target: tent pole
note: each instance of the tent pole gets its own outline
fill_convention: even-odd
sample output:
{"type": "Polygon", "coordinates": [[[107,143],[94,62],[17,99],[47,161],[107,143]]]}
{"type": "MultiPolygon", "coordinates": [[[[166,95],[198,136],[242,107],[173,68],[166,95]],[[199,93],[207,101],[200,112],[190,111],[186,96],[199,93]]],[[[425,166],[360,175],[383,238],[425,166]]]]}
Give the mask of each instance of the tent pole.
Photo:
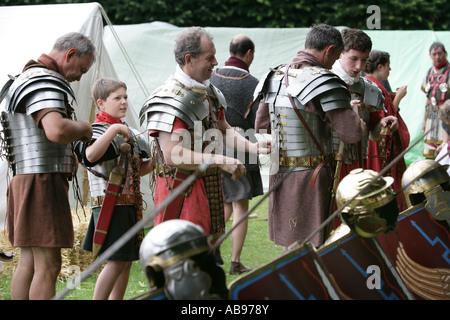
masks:
{"type": "Polygon", "coordinates": [[[110,29],[116,40],[129,65],[137,80],[145,96],[149,96],[149,92],[144,83],[142,79],[138,73],[131,59],[128,54],[114,29],[112,24],[109,18],[101,5],[99,5],[102,15],[110,29]]]}

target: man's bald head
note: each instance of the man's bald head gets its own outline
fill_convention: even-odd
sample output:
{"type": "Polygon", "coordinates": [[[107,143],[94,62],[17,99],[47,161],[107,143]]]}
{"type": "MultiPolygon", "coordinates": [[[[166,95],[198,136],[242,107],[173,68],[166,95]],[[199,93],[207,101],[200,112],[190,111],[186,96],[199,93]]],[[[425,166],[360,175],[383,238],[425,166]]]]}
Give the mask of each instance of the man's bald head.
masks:
{"type": "Polygon", "coordinates": [[[254,51],[255,47],[255,46],[252,40],[247,36],[243,34],[237,34],[232,40],[229,48],[230,54],[238,57],[242,57],[246,54],[248,50],[250,50],[254,51]]]}
{"type": "Polygon", "coordinates": [[[250,66],[253,60],[255,48],[254,42],[245,34],[238,34],[231,40],[229,50],[231,55],[239,58],[244,61],[250,66]]]}

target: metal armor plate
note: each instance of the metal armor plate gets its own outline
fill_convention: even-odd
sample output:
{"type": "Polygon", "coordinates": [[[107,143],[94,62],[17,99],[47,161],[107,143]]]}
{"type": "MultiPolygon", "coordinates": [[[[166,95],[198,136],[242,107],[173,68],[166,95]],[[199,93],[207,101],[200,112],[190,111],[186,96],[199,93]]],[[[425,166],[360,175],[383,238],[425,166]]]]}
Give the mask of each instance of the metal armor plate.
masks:
{"type": "Polygon", "coordinates": [[[75,101],[75,96],[68,82],[59,74],[49,69],[36,67],[28,70],[19,75],[10,87],[5,98],[6,106],[6,110],[10,112],[18,112],[30,114],[38,110],[48,107],[48,103],[52,103],[52,107],[66,108],[65,102],[70,97],[75,101]],[[41,101],[46,101],[45,107],[41,103],[39,106],[35,104],[41,101]]]}
{"type": "Polygon", "coordinates": [[[212,86],[206,90],[192,89],[183,85],[174,78],[170,78],[165,84],[155,90],[146,102],[140,112],[140,116],[141,124],[147,116],[147,129],[152,130],[157,130],[171,132],[172,130],[175,117],[179,118],[186,123],[192,128],[195,121],[201,121],[210,114],[209,103],[207,98],[207,94],[211,95],[216,97],[221,105],[226,106],[225,100],[222,93],[216,88],[212,86]]]}
{"type": "MultiPolygon", "coordinates": [[[[90,186],[91,197],[104,196],[107,185],[107,182],[104,177],[108,178],[113,167],[119,163],[120,146],[124,141],[124,137],[120,135],[114,138],[110,145],[114,148],[114,158],[102,162],[92,167],[92,170],[97,173],[95,174],[88,170],[88,175],[90,186]]],[[[132,157],[145,158],[149,158],[149,147],[144,139],[139,139],[136,137],[137,131],[131,128],[130,127],[131,139],[130,141],[133,146],[132,153],[131,152],[132,157]]],[[[92,123],[93,131],[93,135],[92,140],[96,140],[106,132],[110,125],[103,123],[92,123]]],[[[126,181],[125,185],[128,185],[132,174],[133,174],[131,164],[128,162],[129,166],[126,172],[126,181]]],[[[124,188],[122,193],[128,193],[127,188],[124,188]]]]}
{"type": "MultiPolygon", "coordinates": [[[[270,73],[264,78],[255,91],[256,96],[260,95],[259,90],[264,90],[265,98],[264,102],[268,104],[269,108],[272,132],[279,132],[280,155],[290,157],[301,157],[321,156],[320,152],[301,122],[292,105],[288,95],[291,95],[297,107],[326,154],[331,154],[333,150],[331,135],[331,128],[316,114],[306,111],[306,104],[313,99],[317,99],[325,112],[336,109],[350,109],[350,94],[344,82],[334,74],[322,68],[314,67],[309,67],[302,69],[290,69],[288,88],[285,82],[285,66],[270,73]]],[[[300,166],[294,170],[308,170],[311,166],[300,166]]]]}
{"type": "Polygon", "coordinates": [[[31,116],[34,112],[48,108],[55,108],[67,110],[69,97],[75,100],[75,96],[69,84],[62,75],[45,68],[36,67],[29,69],[18,76],[10,86],[5,97],[6,108],[7,112],[2,116],[5,121],[4,126],[9,133],[6,138],[8,146],[7,155],[14,174],[55,173],[72,173],[74,161],[70,144],[59,144],[48,140],[43,130],[37,127],[31,116]]]}
{"type": "Polygon", "coordinates": [[[323,110],[325,112],[336,109],[346,108],[350,108],[350,94],[344,81],[343,81],[335,74],[326,69],[317,67],[308,67],[301,69],[289,69],[289,85],[285,92],[285,95],[289,94],[293,97],[296,97],[302,105],[306,105],[310,101],[315,98],[319,100],[323,110]]]}
{"type": "Polygon", "coordinates": [[[21,113],[3,113],[4,122],[3,124],[7,132],[8,158],[14,175],[19,174],[52,173],[72,173],[74,163],[72,150],[70,144],[61,144],[50,141],[42,130],[37,127],[31,116],[21,113]]]}
{"type": "Polygon", "coordinates": [[[385,112],[384,103],[384,97],[381,90],[376,84],[369,80],[365,78],[361,77],[359,81],[355,82],[350,88],[350,91],[352,95],[352,100],[361,100],[364,104],[373,108],[378,111],[383,109],[385,112]]]}
{"type": "MultiPolygon", "coordinates": [[[[358,81],[353,84],[350,88],[351,98],[353,100],[359,100],[364,104],[360,116],[363,121],[368,125],[370,121],[370,112],[383,110],[386,111],[384,107],[384,97],[381,91],[376,84],[366,78],[360,77],[358,81]]],[[[354,161],[362,160],[367,158],[368,143],[369,137],[368,135],[364,135],[361,139],[360,143],[356,144],[344,144],[344,163],[350,164],[354,161]]],[[[333,132],[333,139],[334,149],[336,153],[339,149],[340,140],[339,135],[335,132],[333,132]]]]}

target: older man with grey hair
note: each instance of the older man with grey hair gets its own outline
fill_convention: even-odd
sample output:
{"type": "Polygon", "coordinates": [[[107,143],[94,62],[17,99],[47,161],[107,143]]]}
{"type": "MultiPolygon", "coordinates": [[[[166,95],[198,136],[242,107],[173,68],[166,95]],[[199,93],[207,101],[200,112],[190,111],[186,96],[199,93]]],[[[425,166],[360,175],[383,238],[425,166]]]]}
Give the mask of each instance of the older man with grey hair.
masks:
{"type": "Polygon", "coordinates": [[[2,115],[8,147],[7,156],[13,173],[13,177],[8,187],[7,204],[7,227],[9,240],[13,246],[21,248],[19,261],[11,283],[11,299],[48,299],[54,296],[56,281],[61,269],[61,248],[72,248],[74,237],[71,212],[68,195],[69,181],[74,173],[76,160],[70,143],[78,140],[87,141],[93,136],[90,122],[82,120],[78,121],[73,120],[74,110],[71,104],[75,97],[69,82],[80,80],[83,74],[89,70],[95,59],[95,48],[89,39],[80,33],[69,33],[56,40],[54,46],[49,54],[42,54],[36,61],[30,60],[25,66],[22,73],[8,83],[9,87],[5,103],[6,111],[2,115]]]}
{"type": "Polygon", "coordinates": [[[150,135],[155,138],[158,153],[157,166],[159,175],[156,184],[154,203],[156,207],[185,179],[202,163],[210,163],[208,170],[196,180],[186,193],[180,196],[165,209],[156,215],[154,221],[155,225],[170,219],[182,219],[190,221],[202,227],[203,231],[215,241],[224,232],[225,224],[221,181],[222,171],[229,173],[235,180],[246,174],[245,166],[237,159],[224,156],[220,147],[209,152],[212,140],[203,139],[207,131],[218,133],[217,139],[221,139],[227,134],[232,135],[230,141],[235,141],[245,150],[253,153],[270,151],[270,142],[266,141],[252,143],[242,137],[229,126],[225,119],[224,110],[226,103],[224,96],[209,80],[214,68],[218,64],[215,57],[216,51],[211,35],[200,27],[192,27],[185,30],[176,40],[174,52],[177,63],[175,73],[161,86],[154,91],[141,109],[141,119],[146,118],[150,135]],[[181,145],[180,138],[186,143],[181,145]]]}

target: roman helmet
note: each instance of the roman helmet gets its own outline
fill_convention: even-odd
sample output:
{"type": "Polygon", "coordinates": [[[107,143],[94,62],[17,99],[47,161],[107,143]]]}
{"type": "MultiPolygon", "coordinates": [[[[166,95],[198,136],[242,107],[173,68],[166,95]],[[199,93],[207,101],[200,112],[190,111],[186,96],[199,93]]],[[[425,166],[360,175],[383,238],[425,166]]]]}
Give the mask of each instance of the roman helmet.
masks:
{"type": "Polygon", "coordinates": [[[382,233],[386,233],[395,230],[399,211],[395,196],[392,187],[393,181],[393,177],[381,177],[374,179],[379,174],[372,170],[354,169],[346,176],[340,182],[336,191],[336,201],[339,208],[343,207],[341,214],[341,220],[362,237],[370,238],[382,233]]]}
{"type": "Polygon", "coordinates": [[[173,219],[161,223],[154,227],[144,238],[140,248],[140,260],[148,281],[149,290],[163,288],[168,298],[173,300],[196,299],[206,300],[211,299],[225,299],[228,293],[223,269],[218,266],[214,256],[211,252],[211,247],[202,228],[189,221],[178,219],[173,219]]]}
{"type": "Polygon", "coordinates": [[[430,159],[414,161],[405,171],[402,178],[402,185],[403,191],[408,207],[410,207],[425,202],[425,209],[437,220],[445,220],[450,219],[450,179],[447,170],[447,165],[442,165],[435,161],[430,159]]]}

